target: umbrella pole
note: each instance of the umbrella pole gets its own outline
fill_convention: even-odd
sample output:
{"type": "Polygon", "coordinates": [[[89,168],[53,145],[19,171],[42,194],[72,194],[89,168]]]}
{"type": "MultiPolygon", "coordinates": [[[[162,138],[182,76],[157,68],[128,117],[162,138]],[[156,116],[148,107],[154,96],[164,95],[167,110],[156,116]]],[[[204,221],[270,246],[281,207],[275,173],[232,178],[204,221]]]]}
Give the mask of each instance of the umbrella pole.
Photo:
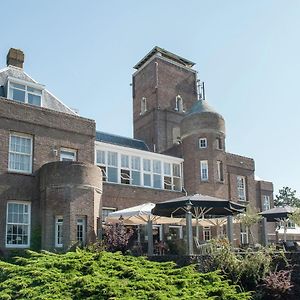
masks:
{"type": "Polygon", "coordinates": [[[227,215],[227,237],[231,245],[233,245],[233,217],[229,215],[228,217],[227,215]]]}
{"type": "Polygon", "coordinates": [[[148,243],[148,256],[152,256],[153,254],[153,235],[152,220],[151,221],[149,217],[149,220],[147,222],[147,227],[148,243]]]}
{"type": "Polygon", "coordinates": [[[191,256],[192,254],[193,256],[193,241],[192,224],[192,215],[190,211],[186,211],[186,225],[187,243],[187,255],[191,256]]]}
{"type": "Polygon", "coordinates": [[[267,220],[264,216],[263,218],[262,221],[262,242],[263,246],[268,246],[267,228],[267,220]]]}
{"type": "Polygon", "coordinates": [[[284,242],[286,242],[287,238],[287,220],[284,220],[284,242]]]}

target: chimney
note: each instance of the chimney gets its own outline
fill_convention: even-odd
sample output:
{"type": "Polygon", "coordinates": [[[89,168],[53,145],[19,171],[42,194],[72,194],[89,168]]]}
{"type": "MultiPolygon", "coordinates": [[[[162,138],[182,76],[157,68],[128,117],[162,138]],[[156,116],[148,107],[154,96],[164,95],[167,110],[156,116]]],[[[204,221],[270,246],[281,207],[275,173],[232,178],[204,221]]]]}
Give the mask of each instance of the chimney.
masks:
{"type": "Polygon", "coordinates": [[[10,49],[7,55],[7,66],[11,65],[16,67],[23,68],[24,59],[24,55],[23,51],[18,49],[10,48],[10,49]]]}

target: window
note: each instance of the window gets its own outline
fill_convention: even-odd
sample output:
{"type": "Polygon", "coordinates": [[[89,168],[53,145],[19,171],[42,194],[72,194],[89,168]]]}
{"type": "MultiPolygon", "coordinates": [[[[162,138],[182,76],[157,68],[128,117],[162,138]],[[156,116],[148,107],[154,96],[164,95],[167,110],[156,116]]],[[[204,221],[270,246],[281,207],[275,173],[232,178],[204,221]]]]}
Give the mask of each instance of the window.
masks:
{"type": "Polygon", "coordinates": [[[169,231],[168,238],[166,239],[171,240],[175,240],[182,239],[183,237],[183,233],[182,226],[176,225],[169,225],[169,231]]]}
{"type": "Polygon", "coordinates": [[[199,147],[200,149],[207,148],[207,138],[200,138],[199,141],[199,147]]]}
{"type": "Polygon", "coordinates": [[[10,135],[9,148],[9,163],[8,170],[11,171],[23,173],[32,173],[32,137],[30,136],[17,133],[15,133],[10,135]]]}
{"type": "Polygon", "coordinates": [[[171,173],[171,164],[169,163],[164,163],[164,189],[168,190],[172,190],[173,188],[171,173]]]}
{"type": "Polygon", "coordinates": [[[204,241],[208,241],[211,240],[211,227],[209,226],[204,226],[203,229],[203,239],[204,241]]]}
{"type": "Polygon", "coordinates": [[[245,177],[241,176],[237,176],[237,187],[238,195],[238,199],[242,201],[246,201],[246,190],[245,177]]]}
{"type": "Polygon", "coordinates": [[[147,110],[147,100],[144,96],[141,100],[141,110],[140,114],[142,114],[146,112],[147,110]]]}
{"type": "Polygon", "coordinates": [[[179,95],[177,95],[175,101],[175,111],[182,112],[184,112],[183,104],[183,100],[181,96],[179,95]]]}
{"type": "Polygon", "coordinates": [[[155,160],[153,160],[153,187],[156,188],[162,188],[162,184],[161,179],[162,179],[161,174],[161,161],[155,160]]]}
{"type": "Polygon", "coordinates": [[[140,180],[141,174],[141,162],[140,157],[134,156],[132,156],[131,159],[131,166],[132,172],[131,170],[132,183],[133,185],[137,185],[137,186],[141,185],[141,178],[140,180]]]}
{"type": "Polygon", "coordinates": [[[174,190],[179,191],[181,191],[181,169],[180,164],[173,164],[173,184],[174,190]]]}
{"type": "Polygon", "coordinates": [[[76,161],[77,158],[76,157],[77,151],[73,149],[63,148],[61,148],[60,151],[60,161],[76,161]]]}
{"type": "Polygon", "coordinates": [[[200,172],[201,180],[204,181],[208,181],[208,161],[206,160],[202,160],[204,161],[200,161],[200,172]]]}
{"type": "Polygon", "coordinates": [[[263,202],[262,209],[263,211],[271,209],[270,208],[270,196],[266,195],[263,195],[263,202]]]}
{"type": "Polygon", "coordinates": [[[9,80],[8,87],[8,98],[15,101],[32,104],[32,105],[41,106],[42,98],[42,90],[39,85],[38,87],[36,84],[32,84],[28,85],[25,81],[25,83],[16,83],[9,80]]]}
{"type": "Polygon", "coordinates": [[[55,221],[55,247],[59,247],[57,248],[63,247],[63,217],[61,216],[56,216],[55,221]]]}
{"type": "Polygon", "coordinates": [[[222,139],[219,137],[216,139],[217,149],[222,150],[223,149],[222,144],[222,139]]]}
{"type": "Polygon", "coordinates": [[[150,187],[152,186],[151,181],[151,160],[147,159],[143,159],[143,180],[144,186],[150,187]]]}
{"type": "Polygon", "coordinates": [[[240,233],[241,243],[242,245],[249,244],[249,237],[248,230],[246,226],[241,224],[240,233]]]}
{"type": "Polygon", "coordinates": [[[77,241],[78,241],[80,245],[85,245],[86,241],[86,218],[84,217],[80,217],[78,218],[77,219],[77,241]]]}
{"type": "Polygon", "coordinates": [[[30,226],[31,210],[30,203],[12,202],[8,202],[7,205],[6,231],[6,247],[16,247],[14,248],[21,247],[19,248],[26,247],[30,247],[30,226]]]}
{"type": "Polygon", "coordinates": [[[105,222],[105,218],[107,217],[109,213],[116,211],[116,208],[104,207],[102,209],[102,215],[101,213],[102,221],[103,222],[105,222]]]}
{"type": "Polygon", "coordinates": [[[101,165],[105,165],[106,163],[106,155],[105,151],[99,150],[97,150],[96,153],[96,163],[101,165]]]}
{"type": "Polygon", "coordinates": [[[106,163],[106,152],[101,150],[97,150],[96,153],[96,164],[100,167],[102,174],[102,180],[105,181],[107,180],[106,163]]]}
{"type": "Polygon", "coordinates": [[[131,183],[131,179],[129,167],[129,156],[127,155],[123,155],[122,153],[121,158],[121,167],[120,178],[120,182],[123,184],[129,184],[131,183]]]}
{"type": "Polygon", "coordinates": [[[118,183],[118,156],[117,152],[107,152],[108,157],[107,158],[108,160],[107,165],[108,163],[107,172],[107,178],[108,182],[113,182],[118,183]]]}
{"type": "Polygon", "coordinates": [[[223,170],[223,162],[221,161],[217,161],[217,173],[218,181],[222,182],[224,181],[223,170]]]}

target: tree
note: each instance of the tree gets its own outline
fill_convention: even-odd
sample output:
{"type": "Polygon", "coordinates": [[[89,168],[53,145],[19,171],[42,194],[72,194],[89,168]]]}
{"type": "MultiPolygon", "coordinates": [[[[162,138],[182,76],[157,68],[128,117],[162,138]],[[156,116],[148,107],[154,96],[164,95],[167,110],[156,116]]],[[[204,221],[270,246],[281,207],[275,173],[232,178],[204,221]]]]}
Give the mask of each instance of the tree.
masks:
{"type": "Polygon", "coordinates": [[[279,190],[279,193],[274,200],[274,206],[278,207],[289,206],[296,207],[300,208],[300,198],[299,200],[296,196],[296,190],[293,190],[289,187],[283,187],[283,188],[279,190]]]}
{"type": "Polygon", "coordinates": [[[248,205],[245,213],[241,214],[237,217],[241,224],[245,226],[247,231],[248,231],[253,243],[255,243],[254,236],[252,230],[253,225],[257,224],[262,218],[250,205],[248,205]]]}

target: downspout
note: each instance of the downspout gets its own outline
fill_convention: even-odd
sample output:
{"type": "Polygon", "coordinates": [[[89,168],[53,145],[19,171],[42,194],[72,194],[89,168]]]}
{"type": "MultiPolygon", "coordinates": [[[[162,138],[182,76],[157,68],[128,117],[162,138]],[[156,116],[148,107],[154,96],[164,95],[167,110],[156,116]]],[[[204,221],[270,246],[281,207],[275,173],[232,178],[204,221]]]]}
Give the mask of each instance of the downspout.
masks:
{"type": "Polygon", "coordinates": [[[155,89],[156,97],[156,120],[155,125],[156,123],[155,131],[156,139],[154,145],[154,152],[158,152],[156,151],[159,150],[158,140],[159,128],[158,124],[159,122],[159,107],[158,86],[159,82],[158,71],[158,62],[155,62],[156,81],[155,89]]]}

